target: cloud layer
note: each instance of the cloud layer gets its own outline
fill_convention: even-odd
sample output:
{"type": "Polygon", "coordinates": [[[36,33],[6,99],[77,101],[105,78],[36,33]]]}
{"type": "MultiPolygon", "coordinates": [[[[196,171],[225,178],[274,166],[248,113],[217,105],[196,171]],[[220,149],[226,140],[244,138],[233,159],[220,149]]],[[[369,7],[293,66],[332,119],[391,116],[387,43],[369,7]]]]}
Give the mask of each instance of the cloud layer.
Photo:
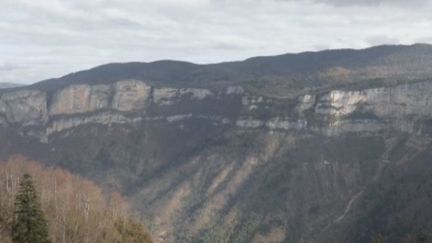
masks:
{"type": "Polygon", "coordinates": [[[23,0],[0,0],[0,82],[14,82],[29,83],[110,62],[143,61],[150,61],[162,59],[176,59],[202,63],[241,59],[252,56],[346,47],[359,48],[380,44],[403,44],[432,41],[432,35],[428,30],[432,29],[431,1],[423,0],[415,0],[408,5],[401,0],[221,0],[23,0]]]}

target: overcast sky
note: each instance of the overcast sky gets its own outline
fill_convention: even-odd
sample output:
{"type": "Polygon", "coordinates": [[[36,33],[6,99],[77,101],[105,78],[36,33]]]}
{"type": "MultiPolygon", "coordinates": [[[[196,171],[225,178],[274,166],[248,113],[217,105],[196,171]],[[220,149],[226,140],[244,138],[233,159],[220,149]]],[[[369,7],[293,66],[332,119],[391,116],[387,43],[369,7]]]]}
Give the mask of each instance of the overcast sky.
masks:
{"type": "Polygon", "coordinates": [[[12,82],[29,83],[58,76],[110,62],[149,61],[164,59],[172,59],[203,63],[237,60],[259,55],[268,55],[335,48],[362,48],[380,44],[393,44],[432,43],[432,0],[254,0],[0,0],[0,82],[12,82]]]}

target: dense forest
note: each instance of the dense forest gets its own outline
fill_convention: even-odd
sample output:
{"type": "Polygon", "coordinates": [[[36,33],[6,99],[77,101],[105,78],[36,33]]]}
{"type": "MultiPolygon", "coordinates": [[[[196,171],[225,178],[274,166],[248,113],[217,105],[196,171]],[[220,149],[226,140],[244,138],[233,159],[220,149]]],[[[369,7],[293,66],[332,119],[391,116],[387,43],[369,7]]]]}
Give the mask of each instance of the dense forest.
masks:
{"type": "Polygon", "coordinates": [[[61,169],[44,167],[38,163],[19,156],[15,156],[4,162],[0,163],[0,243],[16,242],[13,227],[17,217],[17,201],[23,185],[22,181],[26,179],[25,175],[32,179],[43,217],[46,221],[49,241],[53,243],[128,243],[151,243],[151,239],[144,226],[137,218],[133,216],[126,201],[117,193],[112,193],[107,196],[103,193],[102,189],[90,181],[61,169]]]}

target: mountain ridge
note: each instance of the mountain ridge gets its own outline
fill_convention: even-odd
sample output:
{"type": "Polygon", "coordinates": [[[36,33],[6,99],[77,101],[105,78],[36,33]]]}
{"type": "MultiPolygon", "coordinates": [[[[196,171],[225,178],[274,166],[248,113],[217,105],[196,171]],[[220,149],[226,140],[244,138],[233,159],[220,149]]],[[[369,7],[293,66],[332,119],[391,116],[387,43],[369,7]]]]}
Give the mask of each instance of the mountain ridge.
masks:
{"type": "MultiPolygon", "coordinates": [[[[341,49],[310,52],[291,53],[274,56],[266,56],[249,58],[242,61],[224,62],[213,64],[196,64],[188,62],[168,60],[149,62],[108,63],[86,70],[69,74],[59,78],[44,80],[31,85],[32,88],[50,90],[54,87],[63,87],[69,84],[90,82],[95,84],[110,83],[124,79],[135,79],[154,82],[156,84],[169,85],[173,86],[177,85],[191,87],[202,87],[207,86],[224,87],[235,84],[248,84],[251,79],[261,83],[284,82],[297,84],[303,82],[310,86],[310,79],[314,79],[318,82],[334,83],[333,77],[325,77],[325,71],[334,72],[345,72],[344,79],[354,79],[360,69],[361,75],[365,76],[368,71],[370,78],[378,78],[389,79],[395,76],[390,69],[398,64],[385,59],[390,55],[401,55],[402,64],[401,68],[408,65],[419,65],[420,53],[427,57],[426,62],[420,66],[428,66],[422,72],[415,72],[418,76],[413,78],[422,78],[432,76],[432,71],[428,63],[432,63],[432,45],[426,44],[415,44],[413,45],[385,45],[361,49],[341,49]],[[378,74],[381,70],[363,70],[381,63],[385,64],[388,73],[378,74]]],[[[413,74],[413,70],[408,69],[397,76],[413,74]]]]}
{"type": "Polygon", "coordinates": [[[432,80],[427,69],[420,76],[410,74],[428,64],[430,46],[384,47],[354,55],[336,51],[338,58],[330,63],[321,63],[336,55],[325,53],[318,58],[311,54],[300,56],[298,67],[303,69],[305,60],[316,60],[306,68],[311,71],[305,75],[295,66],[290,70],[291,58],[273,61],[252,60],[247,63],[227,64],[198,71],[193,64],[168,62],[172,73],[165,74],[166,61],[143,69],[141,64],[108,66],[67,77],[54,84],[55,80],[24,88],[8,90],[0,95],[0,136],[9,138],[0,141],[0,159],[5,159],[12,154],[21,154],[51,166],[62,167],[95,181],[107,190],[118,190],[131,202],[149,224],[156,242],[233,242],[244,243],[283,242],[302,243],[370,242],[379,234],[386,235],[385,243],[407,242],[420,228],[432,232],[432,212],[428,206],[432,193],[431,166],[428,162],[432,152],[432,80]],[[327,69],[314,73],[317,67],[347,62],[346,66],[327,69]],[[258,62],[259,80],[249,70],[255,71],[258,62]],[[366,68],[359,60],[372,60],[366,68]],[[416,203],[415,197],[423,198],[416,203]]]}
{"type": "Polygon", "coordinates": [[[2,82],[4,83],[0,82],[0,89],[6,89],[17,88],[17,87],[26,86],[23,84],[12,83],[2,82]]]}

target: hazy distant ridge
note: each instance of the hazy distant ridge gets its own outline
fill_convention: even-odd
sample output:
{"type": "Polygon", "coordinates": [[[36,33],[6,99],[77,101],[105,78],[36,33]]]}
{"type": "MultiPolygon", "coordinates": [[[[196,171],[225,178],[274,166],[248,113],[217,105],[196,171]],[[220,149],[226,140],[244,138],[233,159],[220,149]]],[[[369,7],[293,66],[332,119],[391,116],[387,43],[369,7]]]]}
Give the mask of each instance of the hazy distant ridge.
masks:
{"type": "Polygon", "coordinates": [[[7,82],[3,83],[0,83],[0,89],[11,88],[19,87],[21,86],[25,86],[22,84],[10,83],[6,83],[7,82]]]}

